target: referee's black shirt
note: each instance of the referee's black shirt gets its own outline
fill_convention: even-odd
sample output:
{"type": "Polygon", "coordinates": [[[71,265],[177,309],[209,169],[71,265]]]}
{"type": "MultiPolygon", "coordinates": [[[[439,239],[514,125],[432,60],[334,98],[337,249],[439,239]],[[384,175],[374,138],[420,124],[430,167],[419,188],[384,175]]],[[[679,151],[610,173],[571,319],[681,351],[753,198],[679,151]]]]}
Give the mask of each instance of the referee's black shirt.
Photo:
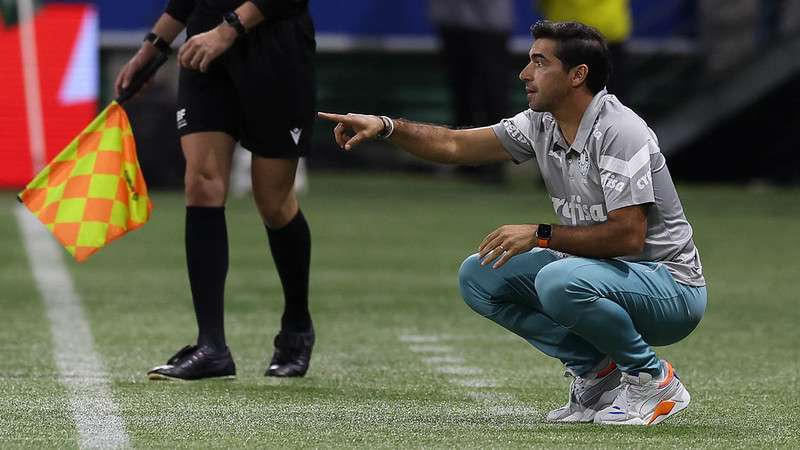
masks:
{"type": "MultiPolygon", "coordinates": [[[[189,17],[193,14],[206,17],[212,16],[221,18],[222,15],[239,7],[246,0],[170,0],[165,12],[177,20],[185,24],[188,22],[189,17]]],[[[267,21],[289,17],[304,13],[308,8],[308,0],[250,0],[261,12],[267,21]]]]}

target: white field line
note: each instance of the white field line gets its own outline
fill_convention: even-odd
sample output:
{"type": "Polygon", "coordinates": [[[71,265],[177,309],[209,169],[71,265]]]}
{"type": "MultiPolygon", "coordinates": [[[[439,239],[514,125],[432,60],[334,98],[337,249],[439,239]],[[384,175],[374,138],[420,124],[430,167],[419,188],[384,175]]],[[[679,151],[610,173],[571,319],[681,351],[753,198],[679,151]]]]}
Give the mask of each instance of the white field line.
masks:
{"type": "Polygon", "coordinates": [[[420,344],[421,343],[433,343],[440,342],[443,338],[439,336],[423,335],[413,335],[405,334],[399,336],[400,342],[420,344]]]}
{"type": "Polygon", "coordinates": [[[450,381],[455,384],[466,387],[475,388],[493,388],[499,386],[495,381],[490,379],[472,378],[466,379],[454,379],[450,381]]]}
{"type": "Polygon", "coordinates": [[[446,365],[436,366],[435,369],[436,371],[443,374],[454,375],[477,375],[482,373],[481,369],[475,367],[471,367],[446,365]]]}
{"type": "Polygon", "coordinates": [[[412,352],[421,353],[450,353],[454,350],[451,347],[443,345],[410,345],[409,348],[412,352]]]}
{"type": "Polygon", "coordinates": [[[496,415],[512,414],[508,411],[536,414],[536,409],[519,402],[510,394],[487,389],[496,388],[500,386],[498,382],[485,376],[480,368],[466,365],[464,358],[456,355],[453,348],[445,344],[449,337],[441,335],[428,335],[404,334],[397,337],[401,342],[406,343],[412,352],[423,354],[421,360],[437,372],[448,376],[446,381],[455,385],[470,388],[467,392],[467,396],[491,408],[496,415]]]}
{"type": "Polygon", "coordinates": [[[477,401],[488,404],[499,405],[506,405],[515,402],[514,398],[511,394],[493,391],[468,391],[466,395],[477,401]]]}
{"type": "Polygon", "coordinates": [[[439,364],[454,364],[459,365],[465,362],[464,358],[455,356],[432,356],[430,357],[426,357],[422,358],[423,362],[430,365],[439,364]]]}
{"type": "Polygon", "coordinates": [[[46,313],[51,326],[55,362],[59,373],[59,380],[66,388],[72,413],[79,435],[79,448],[113,448],[130,447],[129,438],[117,406],[112,397],[108,376],[101,359],[94,348],[93,338],[78,296],[74,289],[72,280],[62,261],[62,249],[58,247],[52,235],[24,206],[19,205],[15,211],[19,227],[23,236],[32,273],[46,308],[46,313]]]}

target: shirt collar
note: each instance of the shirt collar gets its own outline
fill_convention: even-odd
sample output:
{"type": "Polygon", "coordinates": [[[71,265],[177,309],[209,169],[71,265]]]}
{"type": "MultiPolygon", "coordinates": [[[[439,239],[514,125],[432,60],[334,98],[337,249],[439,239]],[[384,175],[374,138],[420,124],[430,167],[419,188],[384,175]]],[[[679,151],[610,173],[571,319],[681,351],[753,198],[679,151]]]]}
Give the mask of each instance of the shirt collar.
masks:
{"type": "Polygon", "coordinates": [[[566,151],[569,149],[569,145],[567,145],[566,141],[561,133],[561,132],[556,122],[553,132],[554,133],[554,137],[553,141],[557,150],[562,151],[566,151]]]}
{"type": "Polygon", "coordinates": [[[607,94],[607,90],[604,88],[594,96],[588,107],[584,112],[580,122],[576,137],[572,144],[568,150],[573,150],[579,153],[585,148],[588,139],[594,127],[594,125],[601,111],[605,98],[607,94]]]}

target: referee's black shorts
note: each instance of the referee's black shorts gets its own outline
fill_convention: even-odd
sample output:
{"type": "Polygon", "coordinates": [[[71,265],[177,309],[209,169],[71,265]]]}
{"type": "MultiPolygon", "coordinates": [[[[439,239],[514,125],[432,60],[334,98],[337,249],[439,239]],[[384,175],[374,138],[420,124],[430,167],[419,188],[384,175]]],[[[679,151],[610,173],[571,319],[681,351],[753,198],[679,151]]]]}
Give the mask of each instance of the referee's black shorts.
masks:
{"type": "MultiPolygon", "coordinates": [[[[316,88],[313,60],[316,46],[313,22],[307,12],[296,16],[262,23],[237,40],[231,48],[210,65],[206,73],[184,68],[180,69],[177,110],[177,124],[179,135],[210,131],[222,131],[241,141],[242,146],[254,154],[264,157],[292,159],[309,154],[315,113],[316,88]]],[[[192,17],[187,25],[188,37],[212,29],[222,21],[219,17],[198,18],[192,17]]]]}

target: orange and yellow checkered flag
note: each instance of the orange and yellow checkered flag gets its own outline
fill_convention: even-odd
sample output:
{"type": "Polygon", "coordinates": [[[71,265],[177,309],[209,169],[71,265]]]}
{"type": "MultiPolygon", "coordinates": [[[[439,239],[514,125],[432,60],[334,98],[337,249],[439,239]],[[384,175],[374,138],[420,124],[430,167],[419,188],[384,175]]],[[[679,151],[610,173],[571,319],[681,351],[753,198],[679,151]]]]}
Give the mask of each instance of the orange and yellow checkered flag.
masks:
{"type": "Polygon", "coordinates": [[[57,239],[78,262],[82,262],[110,242],[146,223],[149,218],[152,206],[137,158],[135,143],[128,118],[123,108],[116,101],[111,104],[37,175],[18,196],[21,202],[54,234],[57,239]]]}

